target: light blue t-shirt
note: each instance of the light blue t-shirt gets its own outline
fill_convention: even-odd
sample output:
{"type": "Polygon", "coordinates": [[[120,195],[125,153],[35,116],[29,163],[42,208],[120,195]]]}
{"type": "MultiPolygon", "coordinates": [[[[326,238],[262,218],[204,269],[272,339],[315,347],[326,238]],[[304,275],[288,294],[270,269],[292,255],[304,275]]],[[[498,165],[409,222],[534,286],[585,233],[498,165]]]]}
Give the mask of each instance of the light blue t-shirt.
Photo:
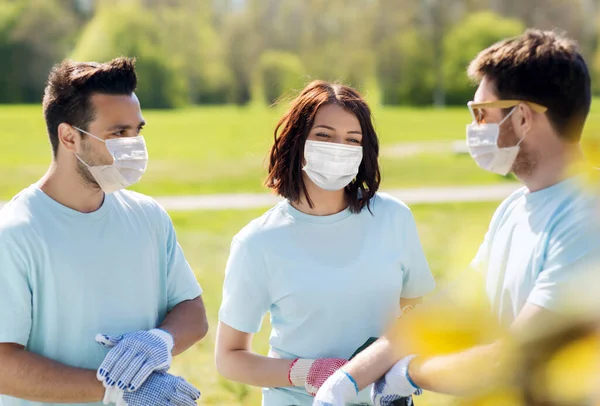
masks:
{"type": "MultiPolygon", "coordinates": [[[[583,185],[584,177],[574,177],[542,190],[531,192],[525,187],[516,191],[501,204],[493,216],[488,232],[472,264],[474,268],[486,273],[486,290],[494,311],[503,325],[508,326],[513,322],[527,302],[534,304],[552,311],[562,312],[566,303],[566,289],[573,278],[578,277],[600,259],[600,229],[598,216],[600,209],[598,197],[583,185]]],[[[595,287],[580,286],[579,295],[595,295],[595,287]]]]}
{"type": "MultiPolygon", "coordinates": [[[[378,194],[371,201],[372,214],[365,208],[358,214],[352,214],[349,209],[329,216],[313,216],[298,211],[287,201],[282,201],[262,216],[252,221],[234,237],[227,265],[219,320],[239,331],[254,333],[259,331],[264,315],[269,311],[272,328],[270,339],[270,355],[286,359],[336,357],[348,359],[368,338],[381,336],[400,313],[399,304],[400,298],[418,298],[432,291],[435,284],[421,246],[413,216],[408,207],[398,200],[385,194],[378,194]]],[[[312,405],[313,400],[304,388],[263,388],[263,406],[312,405]]],[[[367,387],[354,402],[371,404],[367,387]]]]}
{"type": "MultiPolygon", "coordinates": [[[[68,208],[51,199],[34,184],[20,193],[0,211],[0,342],[22,344],[29,351],[73,367],[97,369],[108,351],[94,341],[96,333],[120,334],[157,327],[172,308],[181,302],[199,297],[202,291],[177,241],[173,226],[167,213],[151,198],[129,191],[120,191],[106,196],[103,204],[97,211],[86,214],[68,208]]],[[[0,396],[5,406],[32,406],[51,405],[0,396]]]]}

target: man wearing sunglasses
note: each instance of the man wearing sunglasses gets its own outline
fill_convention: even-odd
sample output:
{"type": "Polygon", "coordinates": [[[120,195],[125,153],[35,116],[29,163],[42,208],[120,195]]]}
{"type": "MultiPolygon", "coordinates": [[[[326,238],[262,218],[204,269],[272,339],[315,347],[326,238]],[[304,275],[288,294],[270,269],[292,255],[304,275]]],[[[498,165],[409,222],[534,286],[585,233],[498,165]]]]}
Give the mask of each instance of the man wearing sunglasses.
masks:
{"type": "MultiPolygon", "coordinates": [[[[493,217],[488,232],[471,266],[485,277],[485,289],[495,316],[517,339],[523,339],[525,334],[557,323],[563,315],[565,296],[578,276],[585,275],[600,257],[600,228],[597,221],[598,201],[583,185],[584,175],[575,171],[584,161],[580,140],[591,102],[591,84],[587,66],[575,43],[552,32],[528,29],[522,36],[501,41],[482,51],[470,64],[468,74],[479,86],[472,101],[467,105],[474,121],[467,126],[467,146],[478,167],[502,175],[513,173],[524,186],[502,202],[493,217]]],[[[502,369],[497,361],[505,355],[504,340],[458,353],[423,359],[406,345],[393,348],[395,343],[391,335],[380,339],[326,381],[316,396],[315,405],[341,406],[359,390],[376,381],[372,394],[374,405],[390,404],[395,399],[424,390],[466,396],[500,378],[502,369]],[[482,359],[485,373],[481,371],[482,359]]],[[[572,300],[594,296],[591,285],[579,284],[572,300]]],[[[408,317],[400,318],[395,328],[401,328],[418,314],[418,307],[408,317]]]]}

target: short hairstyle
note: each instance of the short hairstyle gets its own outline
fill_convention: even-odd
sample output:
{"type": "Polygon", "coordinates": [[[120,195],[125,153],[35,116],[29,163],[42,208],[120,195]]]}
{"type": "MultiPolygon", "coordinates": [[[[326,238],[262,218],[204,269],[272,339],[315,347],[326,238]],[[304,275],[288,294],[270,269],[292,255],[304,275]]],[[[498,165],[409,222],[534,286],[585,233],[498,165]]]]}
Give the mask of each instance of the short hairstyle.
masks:
{"type": "Polygon", "coordinates": [[[77,62],[67,59],[54,66],[49,75],[43,98],[43,112],[54,157],[56,157],[58,149],[58,126],[62,123],[68,123],[87,131],[88,124],[94,119],[95,114],[91,99],[92,94],[129,95],[135,91],[137,83],[137,78],[135,70],[135,59],[131,58],[120,57],[105,63],[87,62],[77,62]]]}
{"type": "Polygon", "coordinates": [[[345,189],[349,197],[351,213],[359,213],[365,205],[370,210],[369,202],[379,188],[381,177],[378,162],[379,148],[378,139],[372,121],[371,111],[367,104],[357,91],[347,86],[320,81],[313,81],[304,88],[301,93],[292,103],[291,107],[279,121],[274,132],[274,143],[270,151],[269,174],[264,184],[281,196],[297,203],[304,194],[312,208],[312,202],[305,185],[302,174],[305,142],[312,127],[318,109],[323,106],[333,104],[338,105],[355,115],[361,125],[362,137],[363,158],[356,177],[345,189]]]}
{"type": "Polygon", "coordinates": [[[536,29],[528,29],[522,35],[501,41],[480,52],[470,64],[468,71],[469,77],[479,83],[485,75],[493,84],[497,95],[500,99],[515,99],[534,102],[548,108],[546,113],[552,126],[562,138],[571,141],[579,141],[591,104],[591,80],[587,65],[575,42],[553,31],[544,31],[536,29]]]}

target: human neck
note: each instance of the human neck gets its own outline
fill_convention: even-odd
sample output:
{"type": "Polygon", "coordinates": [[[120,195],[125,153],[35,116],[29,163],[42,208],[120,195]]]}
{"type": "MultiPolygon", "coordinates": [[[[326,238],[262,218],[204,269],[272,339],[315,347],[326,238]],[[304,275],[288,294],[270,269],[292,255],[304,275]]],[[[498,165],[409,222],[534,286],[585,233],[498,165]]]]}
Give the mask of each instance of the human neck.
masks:
{"type": "Polygon", "coordinates": [[[517,178],[532,192],[538,191],[554,185],[573,175],[578,170],[578,166],[582,164],[585,159],[579,143],[564,146],[555,150],[554,153],[543,155],[531,174],[523,175],[517,174],[517,178]]]}
{"type": "Polygon", "coordinates": [[[310,182],[305,180],[305,185],[313,207],[310,206],[305,196],[302,196],[299,202],[291,202],[292,206],[304,213],[316,216],[325,216],[335,214],[345,210],[348,206],[348,199],[344,188],[337,191],[328,191],[320,188],[310,182]]]}
{"type": "Polygon", "coordinates": [[[101,189],[94,188],[86,184],[80,175],[67,166],[73,163],[64,163],[60,164],[54,159],[45,175],[42,177],[38,183],[39,188],[48,196],[59,203],[74,210],[84,213],[90,213],[96,211],[101,207],[104,200],[104,194],[101,189]]]}

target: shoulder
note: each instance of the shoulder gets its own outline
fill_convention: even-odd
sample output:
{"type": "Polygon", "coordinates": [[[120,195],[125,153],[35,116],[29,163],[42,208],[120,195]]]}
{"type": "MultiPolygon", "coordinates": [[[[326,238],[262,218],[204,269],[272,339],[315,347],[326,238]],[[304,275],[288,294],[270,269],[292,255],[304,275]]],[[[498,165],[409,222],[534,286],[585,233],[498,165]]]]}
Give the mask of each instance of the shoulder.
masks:
{"type": "Polygon", "coordinates": [[[506,198],[503,200],[496,210],[496,213],[503,212],[508,210],[513,207],[514,203],[515,203],[524,198],[528,191],[527,187],[523,186],[513,192],[506,198]]]}
{"type": "Polygon", "coordinates": [[[127,211],[141,211],[147,215],[159,217],[168,216],[167,212],[161,204],[153,198],[144,194],[128,190],[121,190],[113,193],[114,199],[114,203],[121,209],[127,211]]]}
{"type": "Polygon", "coordinates": [[[253,245],[265,242],[277,235],[284,228],[292,222],[286,214],[285,206],[288,202],[282,201],[258,217],[252,220],[239,231],[233,238],[234,242],[253,245]]]}
{"type": "Polygon", "coordinates": [[[113,195],[116,201],[122,203],[126,203],[135,207],[139,207],[151,209],[156,210],[164,210],[155,199],[147,195],[137,192],[125,189],[114,192],[113,195]]]}
{"type": "Polygon", "coordinates": [[[514,208],[519,205],[519,202],[522,202],[528,192],[527,188],[523,186],[517,189],[501,202],[499,206],[495,210],[490,223],[490,228],[495,228],[495,226],[499,224],[506,215],[513,211],[514,208]]]}
{"type": "Polygon", "coordinates": [[[372,211],[375,216],[383,215],[387,214],[405,217],[406,216],[412,216],[412,212],[408,205],[398,198],[387,193],[377,192],[370,202],[370,206],[372,211]]]}
{"type": "Polygon", "coordinates": [[[40,198],[35,192],[33,188],[31,187],[22,190],[18,193],[0,209],[0,229],[4,230],[8,229],[28,227],[34,222],[41,202],[39,202],[40,198]]]}
{"type": "Polygon", "coordinates": [[[0,236],[13,235],[30,232],[36,221],[40,217],[36,215],[39,209],[39,198],[31,187],[21,191],[16,195],[0,209],[0,236]]]}
{"type": "Polygon", "coordinates": [[[553,223],[550,227],[557,228],[567,228],[571,230],[586,230],[600,235],[600,198],[597,193],[580,185],[570,185],[571,187],[563,193],[561,202],[557,206],[552,214],[553,223]]]}
{"type": "Polygon", "coordinates": [[[175,233],[172,219],[166,210],[158,201],[151,197],[140,193],[127,190],[121,190],[113,193],[112,209],[115,209],[130,219],[137,219],[136,224],[144,227],[168,238],[175,233]]]}

